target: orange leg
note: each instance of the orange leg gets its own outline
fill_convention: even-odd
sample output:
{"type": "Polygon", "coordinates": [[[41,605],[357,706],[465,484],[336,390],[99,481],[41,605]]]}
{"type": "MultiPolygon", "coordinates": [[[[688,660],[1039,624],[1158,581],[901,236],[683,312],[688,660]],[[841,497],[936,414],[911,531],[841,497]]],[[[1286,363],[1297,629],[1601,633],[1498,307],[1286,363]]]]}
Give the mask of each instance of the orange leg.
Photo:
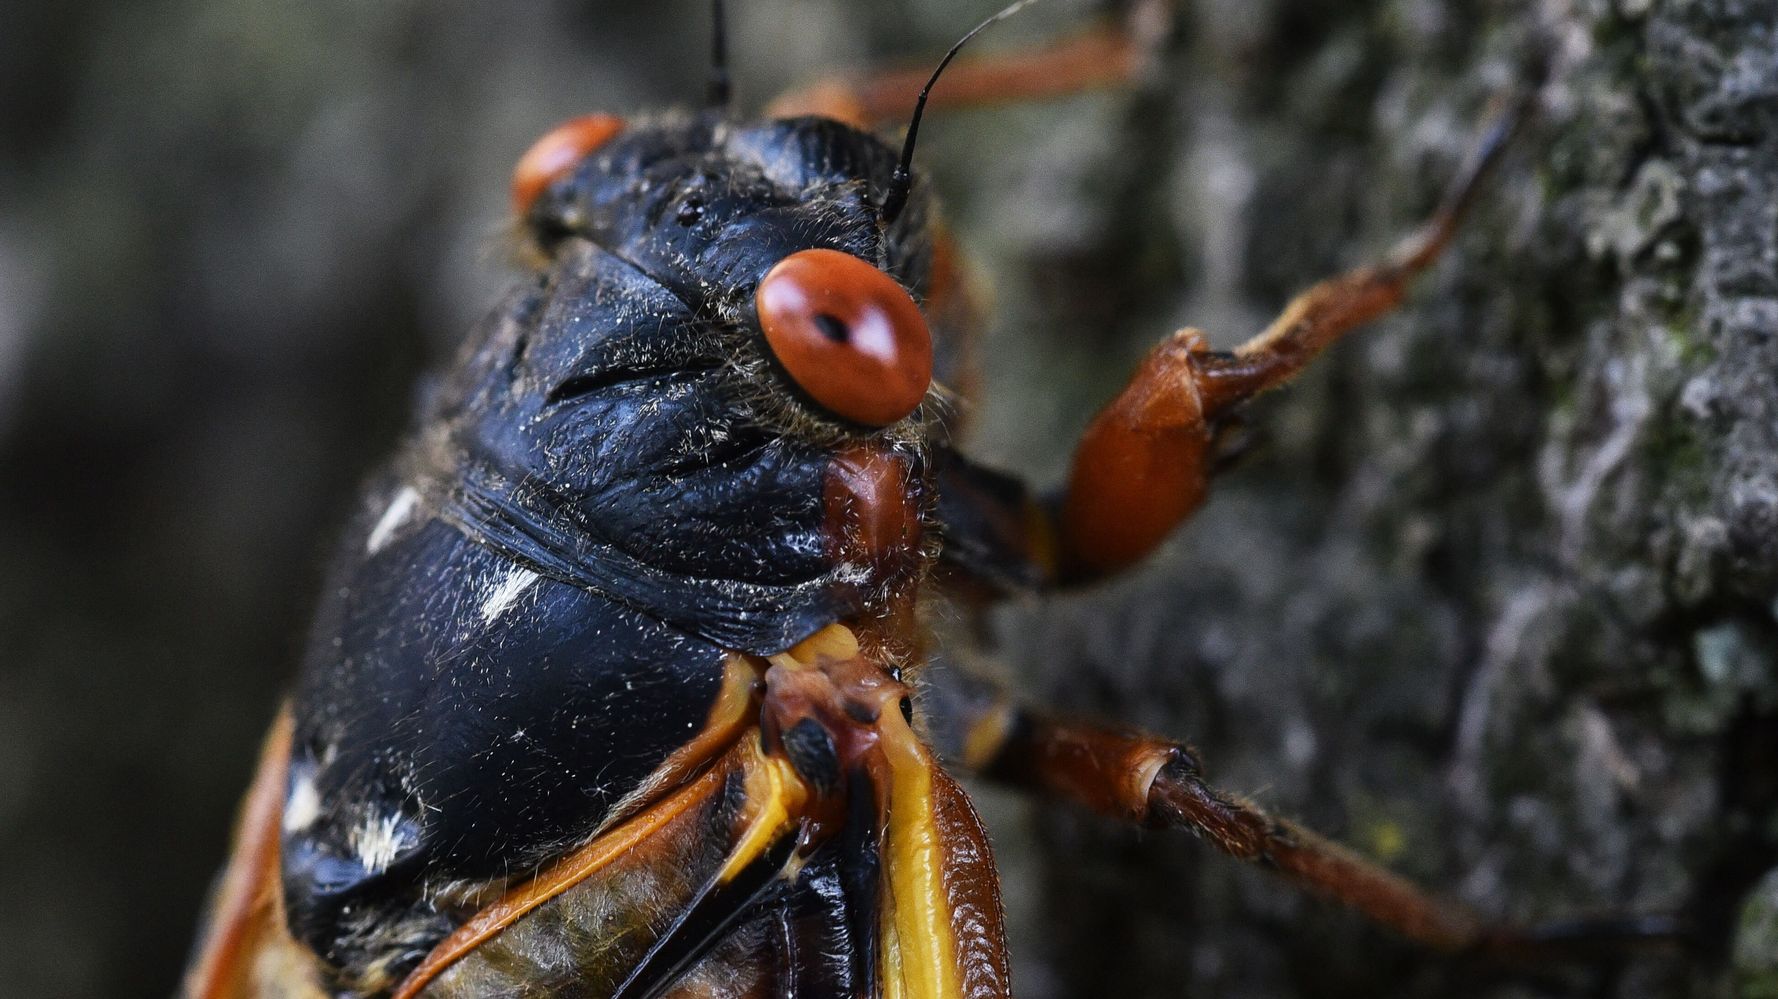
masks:
{"type": "Polygon", "coordinates": [[[962,594],[987,599],[1029,588],[1088,583],[1141,561],[1199,506],[1228,453],[1224,437],[1243,402],[1290,379],[1339,338],[1397,307],[1412,282],[1443,252],[1526,108],[1524,98],[1486,134],[1428,222],[1380,263],[1331,278],[1298,295],[1264,331],[1231,352],[1213,351],[1195,328],[1177,332],[1148,352],[1124,390],[1096,415],[1077,444],[1067,486],[1053,504],[1037,499],[1018,480],[984,469],[945,447],[935,454],[947,581],[962,594]]]}
{"type": "MultiPolygon", "coordinates": [[[[962,59],[952,66],[929,102],[932,108],[959,108],[1057,97],[1125,84],[1138,70],[1151,40],[1159,35],[1165,22],[1164,4],[1148,4],[1130,27],[1099,27],[1040,48],[962,59]]],[[[771,118],[818,114],[866,129],[904,118],[931,72],[930,65],[856,75],[837,74],[788,92],[768,104],[766,112],[771,118]]]]}
{"type": "Polygon", "coordinates": [[[1187,328],[1164,341],[1145,358],[1127,387],[1092,421],[1077,449],[1058,521],[1058,573],[1062,581],[1096,578],[1127,566],[1147,555],[1203,501],[1216,461],[1216,432],[1234,408],[1258,393],[1285,383],[1323,350],[1349,332],[1391,311],[1402,299],[1410,281],[1430,265],[1452,238],[1484,174],[1500,153],[1518,115],[1504,116],[1482,143],[1429,222],[1380,264],[1361,268],[1317,284],[1295,298],[1268,328],[1230,353],[1211,351],[1201,333],[1187,328]]]}
{"type": "Polygon", "coordinates": [[[1020,482],[976,466],[947,448],[936,455],[946,562],[966,583],[987,583],[987,596],[1027,588],[1088,582],[1129,567],[1150,553],[1201,504],[1228,450],[1220,435],[1232,425],[1239,405],[1262,391],[1282,385],[1342,336],[1396,308],[1413,278],[1428,268],[1451,240],[1489,167],[1497,160],[1524,109],[1523,101],[1488,132],[1430,220],[1383,261],[1321,282],[1296,297],[1270,326],[1231,352],[1212,351],[1200,331],[1185,329],[1164,340],[1142,361],[1127,387],[1094,418],[1078,444],[1066,488],[1053,506],[1038,500],[1020,482]]]}
{"type": "Polygon", "coordinates": [[[1026,710],[985,684],[954,676],[940,679],[925,702],[938,743],[956,763],[1011,786],[1069,801],[1113,818],[1159,828],[1187,830],[1232,857],[1269,867],[1297,886],[1348,907],[1407,938],[1440,951],[1484,954],[1509,960],[1570,959],[1680,938],[1675,922],[1665,917],[1566,923],[1525,930],[1491,923],[1457,905],[1439,900],[1402,877],[1294,823],[1270,815],[1249,801],[1207,784],[1198,758],[1188,747],[1169,741],[1078,720],[1057,718],[1026,710]]]}
{"type": "Polygon", "coordinates": [[[1269,816],[1251,803],[1204,783],[1200,764],[1189,749],[1166,741],[1027,713],[986,765],[985,773],[993,779],[1076,802],[1102,814],[1155,827],[1189,830],[1229,856],[1270,867],[1298,886],[1351,907],[1408,938],[1442,951],[1460,951],[1490,944],[1500,935],[1476,916],[1458,907],[1437,901],[1406,880],[1295,824],[1269,816]]]}

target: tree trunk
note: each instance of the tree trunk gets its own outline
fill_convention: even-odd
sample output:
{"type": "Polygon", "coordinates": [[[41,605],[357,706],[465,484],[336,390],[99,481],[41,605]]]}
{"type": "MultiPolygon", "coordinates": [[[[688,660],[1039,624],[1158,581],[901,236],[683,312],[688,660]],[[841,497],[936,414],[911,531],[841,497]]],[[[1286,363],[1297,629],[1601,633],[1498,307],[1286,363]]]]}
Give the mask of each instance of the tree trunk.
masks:
{"type": "Polygon", "coordinates": [[[1363,332],[1251,413],[1261,442],[1177,541],[1125,584],[1008,611],[999,622],[1007,668],[1037,699],[1191,740],[1216,778],[1493,918],[1528,923],[1599,914],[1684,913],[1704,948],[1694,963],[1651,957],[1602,969],[1541,967],[1530,977],[1428,955],[1175,834],[1136,834],[1079,814],[1034,813],[1032,857],[1009,848],[1036,904],[1019,918],[1024,996],[1772,995],[1778,986],[1778,236],[1778,3],[1453,4],[1200,4],[1152,84],[1108,113],[1100,142],[1061,137],[1036,153],[1054,202],[1030,209],[1079,221],[1026,251],[1000,298],[1023,303],[990,344],[990,363],[1037,348],[1041,384],[1000,385],[985,435],[1007,458],[1055,474],[1074,429],[1144,346],[1173,325],[1202,325],[1221,346],[1254,332],[1297,288],[1379,254],[1423,216],[1486,120],[1488,99],[1509,91],[1541,49],[1551,54],[1540,114],[1487,189],[1462,237],[1395,316],[1363,332]]]}

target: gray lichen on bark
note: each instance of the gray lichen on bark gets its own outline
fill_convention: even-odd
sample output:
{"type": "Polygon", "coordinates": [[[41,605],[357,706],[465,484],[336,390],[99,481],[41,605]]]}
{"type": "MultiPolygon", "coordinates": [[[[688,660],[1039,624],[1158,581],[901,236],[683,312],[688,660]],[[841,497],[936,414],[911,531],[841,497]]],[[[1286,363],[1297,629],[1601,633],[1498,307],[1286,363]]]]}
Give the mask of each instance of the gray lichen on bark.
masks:
{"type": "Polygon", "coordinates": [[[1363,333],[1252,414],[1266,446],[1226,479],[1183,537],[1127,584],[1008,613],[1001,654],[1039,699],[1192,739],[1218,778],[1495,918],[1532,922],[1606,913],[1685,912],[1707,947],[1705,961],[1638,960],[1610,969],[1542,969],[1530,980],[1420,954],[1176,836],[1132,834],[1091,819],[1045,812],[1034,817],[1042,902],[1020,965],[1027,995],[1772,995],[1778,942],[1771,929],[1774,885],[1744,896],[1778,859],[1778,4],[1733,2],[1449,5],[1397,0],[1361,6],[1199,4],[1186,36],[1148,89],[1105,114],[1096,152],[1049,152],[1084,179],[1064,197],[1084,231],[1023,258],[1045,290],[1012,283],[1000,296],[1024,304],[990,357],[1041,345],[1080,375],[1040,455],[1012,444],[1055,400],[1002,391],[985,436],[1007,456],[1053,473],[1069,433],[1133,354],[1171,324],[1203,325],[1224,345],[1254,330],[1295,288],[1378,253],[1422,216],[1485,118],[1487,98],[1511,88],[1537,50],[1551,57],[1541,110],[1453,249],[1396,316],[1363,333]],[[1161,287],[1125,301],[1105,290],[1105,274],[1146,273],[1171,254],[1189,293],[1161,287]]]}

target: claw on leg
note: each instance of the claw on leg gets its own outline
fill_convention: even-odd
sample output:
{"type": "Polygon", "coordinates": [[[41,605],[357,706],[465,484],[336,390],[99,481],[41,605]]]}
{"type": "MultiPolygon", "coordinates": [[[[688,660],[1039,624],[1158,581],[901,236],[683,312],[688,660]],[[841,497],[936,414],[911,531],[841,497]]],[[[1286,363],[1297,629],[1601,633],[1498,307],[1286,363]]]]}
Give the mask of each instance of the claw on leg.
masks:
{"type": "Polygon", "coordinates": [[[1523,113],[1521,107],[1501,117],[1488,131],[1428,222],[1383,261],[1318,283],[1296,297],[1267,328],[1230,352],[1211,351],[1203,334],[1188,328],[1165,340],[1148,355],[1123,391],[1095,417],[1081,439],[1060,506],[1061,570],[1064,580],[1090,580],[1126,567],[1147,555],[1203,501],[1215,463],[1214,444],[1219,423],[1244,401],[1295,376],[1318,354],[1349,332],[1390,312],[1401,302],[1412,279],[1432,264],[1454,235],[1481,182],[1500,155],[1523,113]]]}
{"type": "Polygon", "coordinates": [[[1521,962],[1621,955],[1629,950],[1684,942],[1677,920],[1660,916],[1562,923],[1528,929],[1490,922],[1461,906],[1437,898],[1395,873],[1294,823],[1269,815],[1252,803],[1207,784],[1195,755],[1187,747],[1153,737],[1020,711],[1003,702],[980,714],[982,730],[1004,733],[996,746],[975,748],[988,778],[1069,800],[1105,815],[1153,827],[1188,830],[1227,855],[1272,869],[1297,886],[1352,909],[1408,939],[1437,950],[1521,962]]]}

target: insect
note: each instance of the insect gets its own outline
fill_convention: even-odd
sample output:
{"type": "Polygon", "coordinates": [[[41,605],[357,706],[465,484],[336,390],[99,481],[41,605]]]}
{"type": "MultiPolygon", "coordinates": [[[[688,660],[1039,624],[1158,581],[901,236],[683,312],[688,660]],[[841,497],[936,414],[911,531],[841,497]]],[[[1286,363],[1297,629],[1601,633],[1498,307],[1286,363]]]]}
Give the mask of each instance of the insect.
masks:
{"type": "MultiPolygon", "coordinates": [[[[1507,130],[1495,128],[1423,231],[1384,262],[1317,284],[1236,351],[1216,352],[1192,329],[1164,338],[1083,435],[1068,482],[1053,498],[970,461],[955,444],[954,393],[971,316],[927,189],[911,168],[928,79],[900,150],[869,133],[918,83],[894,76],[789,95],[756,121],[730,113],[720,32],[709,108],[650,118],[584,117],[548,134],[519,161],[512,193],[535,263],[471,339],[339,547],[292,704],[273,728],[186,992],[192,996],[875,996],[955,999],[1010,996],[999,893],[987,836],[949,766],[1137,822],[1186,830],[1440,950],[1543,954],[1552,936],[1487,925],[1348,852],[1211,785],[1184,744],[1036,712],[993,690],[942,675],[933,605],[979,606],[1012,593],[1089,584],[1138,563],[1202,502],[1239,405],[1290,378],[1330,343],[1393,307],[1451,237],[1507,130]]],[[[1098,31],[1037,54],[964,63],[949,83],[968,100],[1012,99],[1113,82],[1130,71],[1138,45],[1119,31],[1098,31]]]]}

